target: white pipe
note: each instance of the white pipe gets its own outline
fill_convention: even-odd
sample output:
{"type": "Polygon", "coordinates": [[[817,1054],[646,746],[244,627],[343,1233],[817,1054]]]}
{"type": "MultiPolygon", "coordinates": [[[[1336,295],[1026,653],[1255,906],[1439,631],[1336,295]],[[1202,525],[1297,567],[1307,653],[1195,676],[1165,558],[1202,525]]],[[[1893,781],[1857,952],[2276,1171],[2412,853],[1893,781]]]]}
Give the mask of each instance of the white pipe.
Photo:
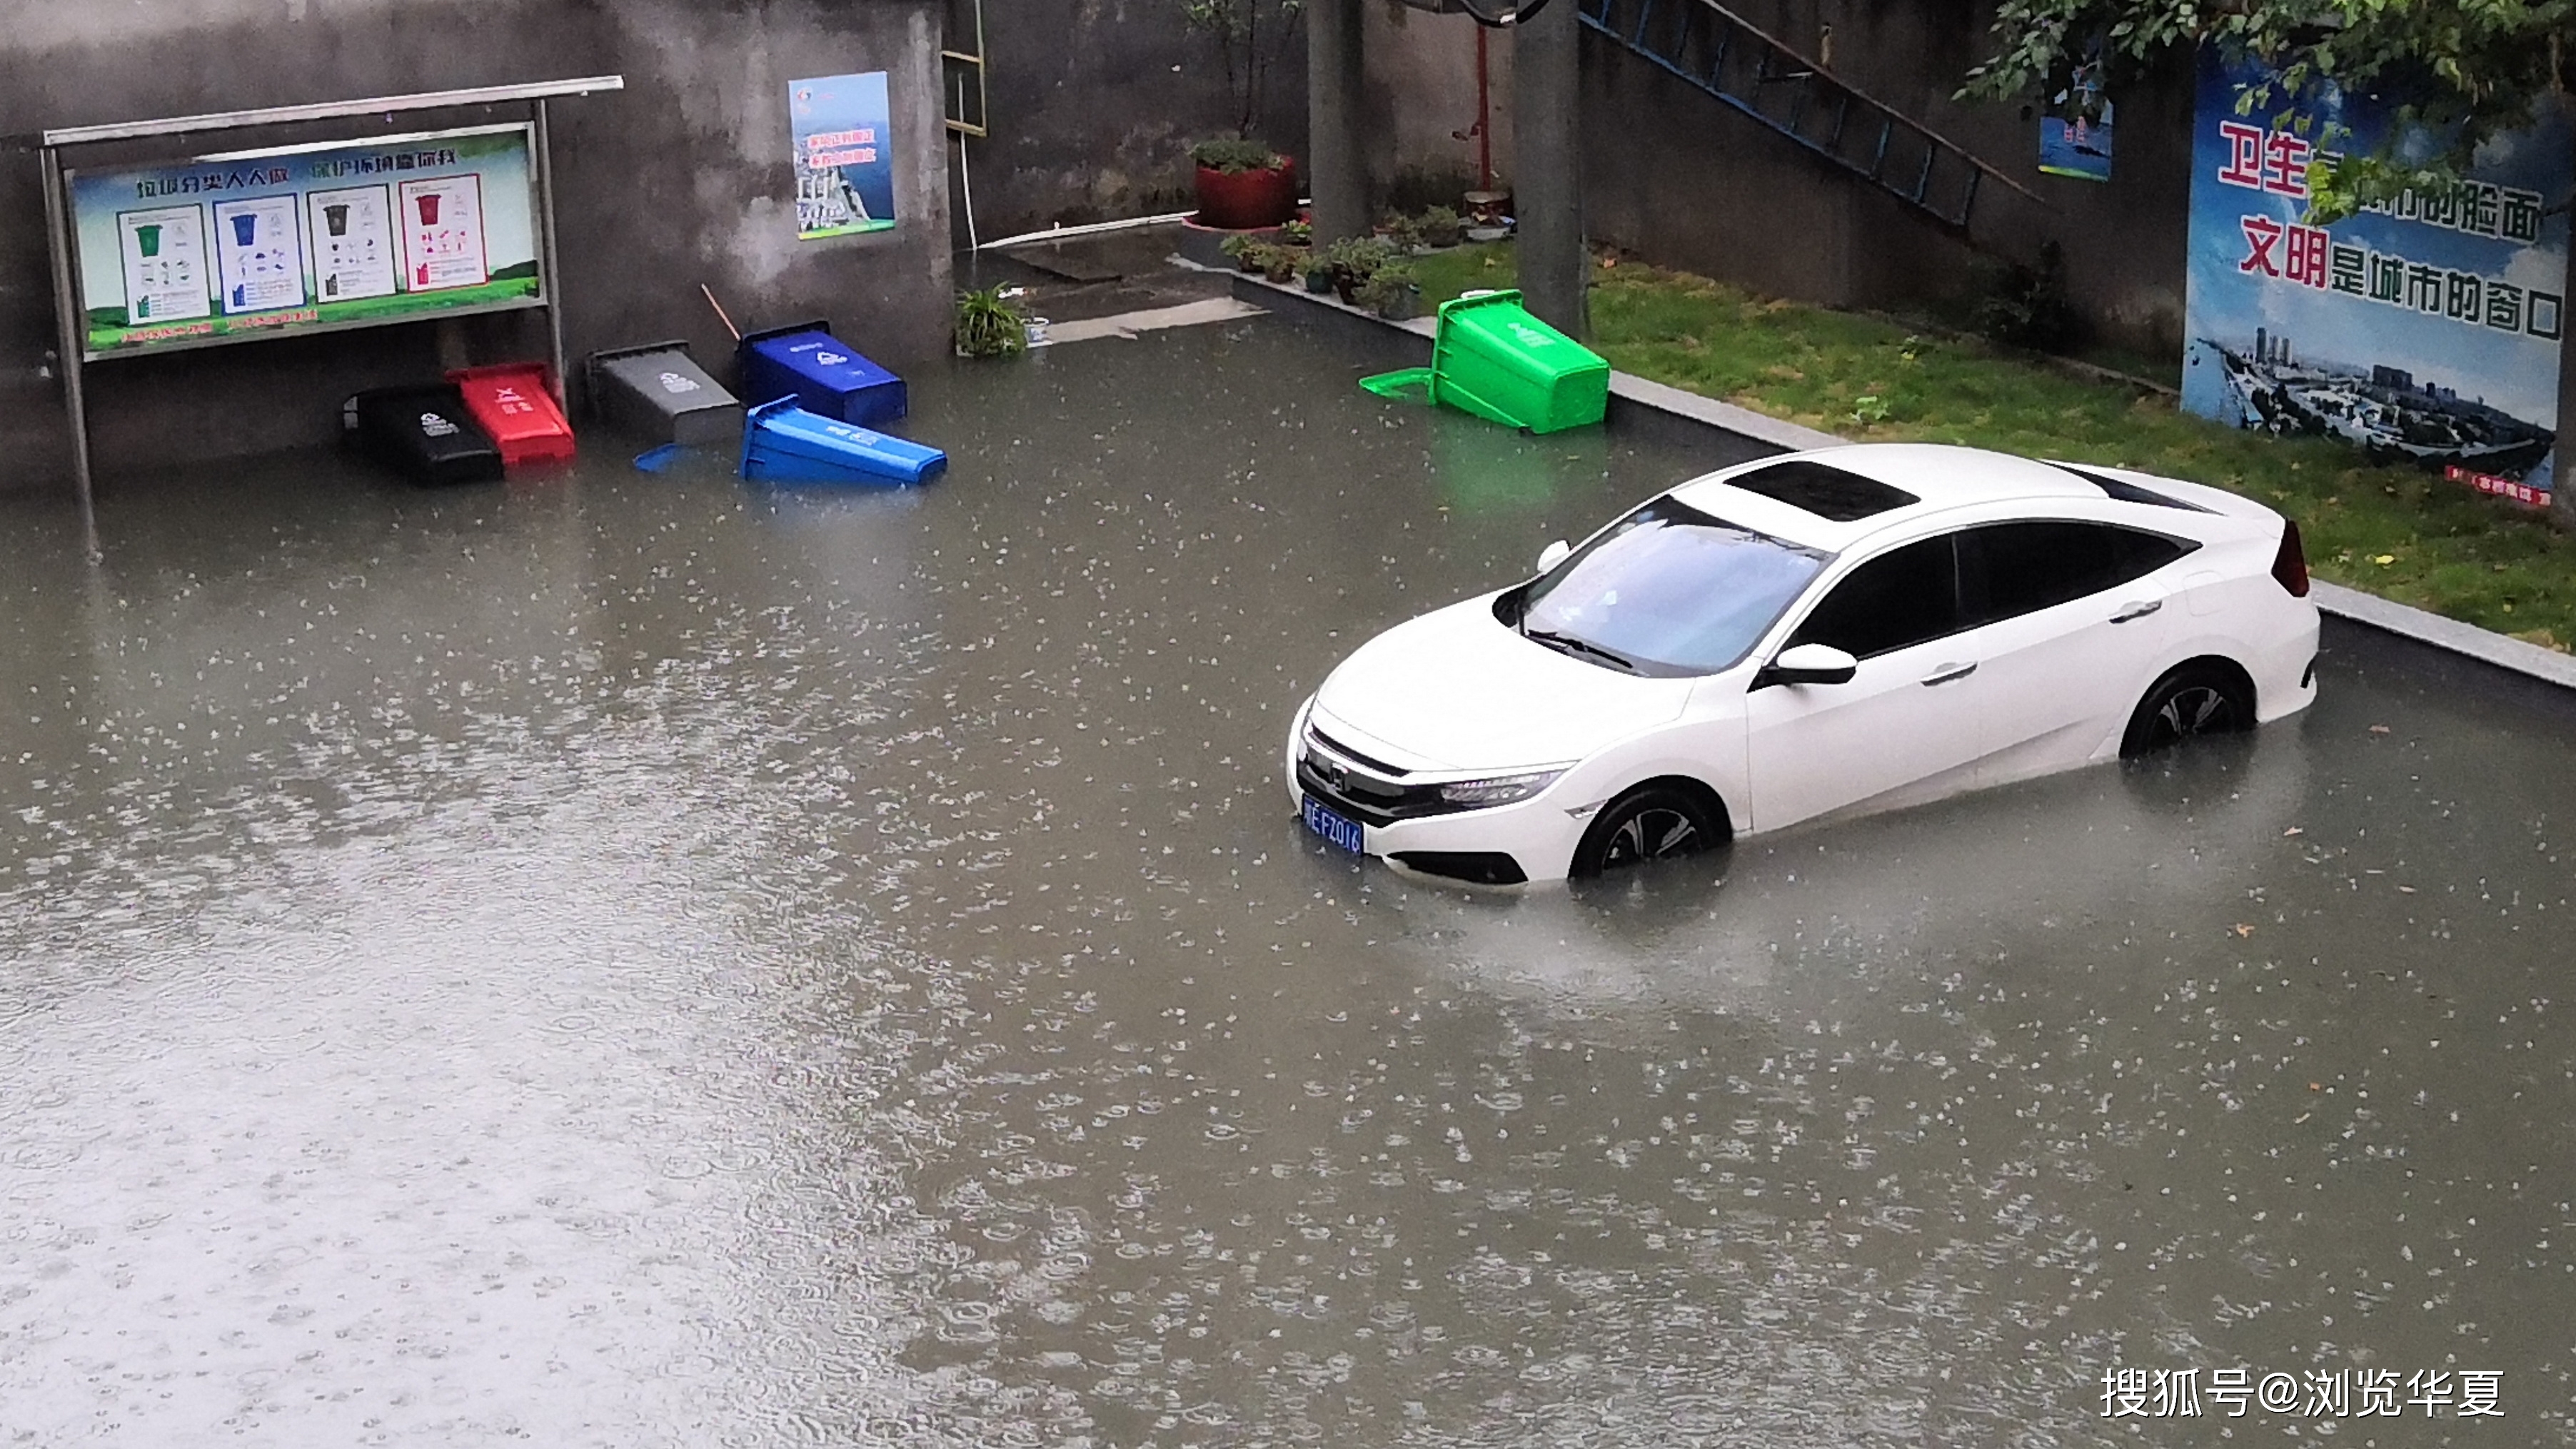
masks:
{"type": "MultiPolygon", "coordinates": [[[[1012,236],[981,244],[978,250],[995,249],[1017,245],[1061,240],[1181,222],[1195,215],[1195,210],[1158,215],[1068,226],[1059,225],[1043,230],[1012,236]]],[[[1300,198],[1300,207],[1312,205],[1310,199],[1300,198]]]]}
{"type": "Polygon", "coordinates": [[[1068,226],[1057,226],[1044,230],[998,239],[993,242],[980,244],[979,250],[1000,248],[1014,245],[1074,238],[1143,227],[1168,224],[1184,220],[1195,212],[1181,212],[1161,215],[1068,226]]]}
{"type": "Polygon", "coordinates": [[[981,250],[976,241],[976,230],[971,183],[971,173],[968,163],[968,136],[961,131],[957,137],[966,224],[969,230],[970,250],[981,250]]]}

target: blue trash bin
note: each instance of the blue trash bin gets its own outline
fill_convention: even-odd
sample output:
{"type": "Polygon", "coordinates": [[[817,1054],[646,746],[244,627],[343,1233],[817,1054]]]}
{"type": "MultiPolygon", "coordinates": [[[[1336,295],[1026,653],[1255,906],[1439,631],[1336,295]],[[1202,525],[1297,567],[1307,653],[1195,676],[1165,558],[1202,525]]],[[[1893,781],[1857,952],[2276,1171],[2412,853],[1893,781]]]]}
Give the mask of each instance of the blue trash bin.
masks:
{"type": "Polygon", "coordinates": [[[904,381],[832,336],[827,322],[810,321],[748,334],[742,338],[739,350],[742,398],[752,405],[792,396],[804,409],[828,418],[874,428],[904,418],[908,408],[904,381]]]}
{"type": "Polygon", "coordinates": [[[823,417],[798,407],[793,398],[783,398],[752,408],[745,428],[741,461],[742,477],[767,481],[914,485],[928,483],[946,470],[945,452],[869,429],[823,417]]]}

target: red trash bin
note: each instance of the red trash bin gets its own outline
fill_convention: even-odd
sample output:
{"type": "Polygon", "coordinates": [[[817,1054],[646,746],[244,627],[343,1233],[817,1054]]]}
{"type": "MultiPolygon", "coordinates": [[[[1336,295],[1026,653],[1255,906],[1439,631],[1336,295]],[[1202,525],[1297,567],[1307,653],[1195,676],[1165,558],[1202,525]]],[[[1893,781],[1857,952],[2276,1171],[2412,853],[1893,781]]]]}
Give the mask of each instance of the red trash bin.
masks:
{"type": "Polygon", "coordinates": [[[553,397],[548,368],[542,363],[526,362],[457,369],[446,376],[462,390],[468,412],[499,447],[505,467],[514,469],[531,464],[571,461],[575,456],[574,434],[553,397]]]}

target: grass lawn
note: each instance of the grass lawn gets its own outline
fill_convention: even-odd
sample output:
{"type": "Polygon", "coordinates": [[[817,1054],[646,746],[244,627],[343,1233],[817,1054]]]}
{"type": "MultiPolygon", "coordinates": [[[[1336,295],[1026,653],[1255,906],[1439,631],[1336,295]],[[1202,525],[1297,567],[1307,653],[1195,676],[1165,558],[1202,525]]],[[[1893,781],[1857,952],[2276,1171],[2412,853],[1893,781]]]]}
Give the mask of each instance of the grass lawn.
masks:
{"type": "MultiPolygon", "coordinates": [[[[2430,472],[2370,465],[2349,448],[2323,440],[2277,439],[2221,426],[2178,411],[2170,400],[2112,383],[2085,381],[1974,342],[1911,335],[1894,322],[1758,297],[1705,278],[1624,261],[1596,272],[1591,299],[1592,345],[1621,370],[1860,441],[1935,441],[2138,469],[2230,488],[2278,508],[2298,521],[2315,575],[2557,649],[2576,643],[2576,538],[2430,472]]],[[[1471,288],[1513,286],[1512,251],[1501,245],[1462,248],[1415,259],[1426,310],[1471,288]]]]}

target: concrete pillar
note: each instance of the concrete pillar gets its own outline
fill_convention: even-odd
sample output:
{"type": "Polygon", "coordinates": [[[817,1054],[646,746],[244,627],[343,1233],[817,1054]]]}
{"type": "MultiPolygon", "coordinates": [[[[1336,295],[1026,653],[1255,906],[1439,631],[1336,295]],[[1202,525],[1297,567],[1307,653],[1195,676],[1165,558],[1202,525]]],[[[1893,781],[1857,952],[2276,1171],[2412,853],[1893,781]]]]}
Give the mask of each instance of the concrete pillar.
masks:
{"type": "Polygon", "coordinates": [[[1510,182],[1517,213],[1516,252],[1525,305],[1537,316],[1577,339],[1589,334],[1585,291],[1591,267],[1583,246],[1579,108],[1581,31],[1576,0],[1549,0],[1542,10],[1513,28],[1514,163],[1510,182]]]}
{"type": "Polygon", "coordinates": [[[1311,197],[1314,238],[1318,244],[1370,232],[1366,159],[1362,139],[1364,85],[1362,0],[1306,0],[1304,7],[1308,27],[1309,155],[1305,171],[1311,197]]]}

